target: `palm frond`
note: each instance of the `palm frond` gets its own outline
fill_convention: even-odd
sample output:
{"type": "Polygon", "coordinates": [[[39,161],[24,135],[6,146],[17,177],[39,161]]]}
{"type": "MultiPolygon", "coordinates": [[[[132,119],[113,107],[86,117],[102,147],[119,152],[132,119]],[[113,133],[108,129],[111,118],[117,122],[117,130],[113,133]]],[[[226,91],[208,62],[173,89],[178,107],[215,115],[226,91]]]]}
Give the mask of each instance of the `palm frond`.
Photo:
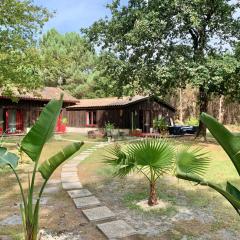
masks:
{"type": "Polygon", "coordinates": [[[134,171],[135,165],[135,159],[131,157],[133,156],[128,156],[122,149],[120,145],[116,144],[113,148],[108,149],[107,152],[110,155],[106,155],[105,158],[104,162],[110,165],[114,168],[114,176],[124,177],[133,171],[134,171]]]}
{"type": "Polygon", "coordinates": [[[129,146],[128,150],[128,154],[134,156],[135,156],[137,165],[143,167],[147,166],[150,167],[156,171],[162,171],[160,170],[166,171],[171,170],[174,162],[175,150],[174,148],[168,141],[160,139],[146,139],[148,140],[141,141],[136,143],[129,146]]]}
{"type": "Polygon", "coordinates": [[[201,148],[185,148],[179,151],[176,158],[176,168],[177,174],[180,173],[188,175],[195,175],[200,177],[204,175],[209,165],[210,159],[207,152],[203,152],[201,148]]]}

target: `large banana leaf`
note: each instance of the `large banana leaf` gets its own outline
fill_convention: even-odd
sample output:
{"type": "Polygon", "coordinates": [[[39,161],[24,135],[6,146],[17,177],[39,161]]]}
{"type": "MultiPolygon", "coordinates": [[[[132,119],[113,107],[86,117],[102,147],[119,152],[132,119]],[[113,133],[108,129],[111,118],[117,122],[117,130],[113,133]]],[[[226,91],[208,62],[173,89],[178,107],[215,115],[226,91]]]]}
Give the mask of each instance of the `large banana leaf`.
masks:
{"type": "Polygon", "coordinates": [[[15,169],[17,167],[19,158],[16,154],[9,152],[8,152],[6,148],[2,147],[0,147],[0,167],[5,167],[3,166],[9,165],[13,168],[15,169]]]}
{"type": "Polygon", "coordinates": [[[23,139],[21,143],[21,150],[25,152],[33,161],[37,161],[38,160],[41,153],[43,147],[45,143],[49,140],[52,135],[56,125],[57,119],[60,113],[62,106],[62,102],[63,96],[61,96],[60,100],[51,100],[44,108],[40,115],[38,120],[37,121],[31,129],[26,135],[23,139]]]}
{"type": "Polygon", "coordinates": [[[226,185],[226,189],[225,189],[221,186],[205,180],[202,176],[207,168],[209,163],[209,159],[206,153],[200,151],[202,150],[199,149],[185,149],[178,153],[176,163],[176,177],[182,179],[198,183],[198,184],[210,187],[218,192],[227,199],[238,213],[239,215],[240,205],[240,191],[234,186],[230,183],[228,181],[226,185]]]}
{"type": "Polygon", "coordinates": [[[230,183],[228,181],[227,184],[226,189],[223,189],[220,185],[207,181],[195,174],[190,174],[177,171],[176,176],[178,178],[190,181],[195,182],[201,185],[210,187],[215,190],[219,193],[232,205],[239,215],[240,215],[240,200],[239,195],[240,197],[240,191],[230,183]]]}
{"type": "Polygon", "coordinates": [[[214,118],[206,113],[202,113],[201,116],[201,120],[207,127],[213,136],[218,142],[226,152],[233,163],[239,175],[240,175],[240,136],[234,135],[214,118]]]}
{"type": "Polygon", "coordinates": [[[57,167],[71,156],[80,149],[80,148],[83,144],[83,142],[78,142],[80,143],[73,143],[69,145],[62,149],[63,150],[59,152],[53,156],[49,159],[45,161],[40,165],[38,169],[42,176],[45,180],[49,179],[52,174],[57,167]]]}

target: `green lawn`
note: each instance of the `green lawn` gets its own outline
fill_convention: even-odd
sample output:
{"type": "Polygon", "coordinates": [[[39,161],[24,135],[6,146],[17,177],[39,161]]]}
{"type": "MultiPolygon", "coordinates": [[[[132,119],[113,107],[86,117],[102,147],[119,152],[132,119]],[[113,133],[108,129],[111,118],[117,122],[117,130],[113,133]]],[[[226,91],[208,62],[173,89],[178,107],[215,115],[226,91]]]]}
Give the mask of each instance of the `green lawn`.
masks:
{"type": "MultiPolygon", "coordinates": [[[[170,203],[169,207],[163,210],[154,210],[149,212],[145,212],[138,207],[136,203],[148,197],[148,183],[141,174],[134,174],[122,179],[112,177],[113,169],[103,162],[107,153],[105,149],[99,149],[81,163],[80,170],[83,168],[85,172],[89,171],[84,184],[92,190],[96,195],[101,197],[104,202],[110,206],[119,203],[119,207],[124,206],[129,209],[131,217],[140,216],[145,216],[146,220],[153,218],[157,221],[162,217],[166,218],[166,222],[178,212],[179,207],[186,206],[197,211],[206,213],[212,216],[216,221],[208,225],[212,228],[208,231],[212,234],[223,229],[227,229],[230,231],[239,231],[239,218],[235,211],[225,199],[219,194],[210,188],[201,186],[196,186],[192,183],[183,180],[179,180],[172,176],[165,176],[158,181],[158,192],[159,198],[170,203]],[[117,202],[108,197],[109,193],[117,199],[117,202]],[[88,176],[92,176],[91,180],[88,176]]],[[[192,144],[198,147],[202,147],[204,151],[208,152],[211,158],[211,162],[205,176],[206,179],[224,185],[227,179],[240,185],[239,177],[234,167],[228,157],[218,144],[210,143],[207,144],[203,143],[190,142],[186,140],[184,141],[178,139],[173,141],[176,147],[192,144]]],[[[200,237],[203,224],[199,222],[196,226],[195,236],[200,237]]],[[[190,237],[191,226],[187,228],[190,237]]],[[[217,239],[215,235],[211,235],[213,239],[217,239]]],[[[173,236],[165,239],[175,239],[173,236]]],[[[183,232],[181,232],[180,236],[183,236],[183,232]]],[[[172,229],[173,232],[177,229],[172,229]]]]}
{"type": "MultiPolygon", "coordinates": [[[[187,235],[189,239],[198,239],[202,233],[202,229],[206,229],[213,239],[219,239],[214,235],[216,231],[224,229],[231,231],[239,231],[239,217],[223,197],[208,187],[196,186],[189,182],[177,179],[170,174],[159,180],[157,189],[159,198],[171,204],[165,210],[154,210],[146,212],[139,208],[136,203],[148,197],[148,183],[141,174],[134,174],[122,179],[112,177],[113,169],[103,162],[107,153],[106,148],[102,148],[95,151],[80,164],[79,171],[81,181],[86,188],[90,189],[103,203],[111,208],[115,207],[116,215],[119,209],[126,212],[124,216],[132,218],[142,226],[142,222],[148,224],[153,222],[163,221],[167,223],[176,215],[181,207],[186,207],[211,216],[216,220],[206,224],[194,220],[189,221],[185,220],[177,221],[170,231],[166,238],[158,238],[170,240],[175,239],[181,239],[182,235],[187,235]],[[140,215],[143,219],[140,221],[140,215]]],[[[204,151],[208,152],[212,160],[208,169],[205,175],[206,179],[222,184],[227,180],[240,184],[237,173],[231,162],[220,146],[214,143],[199,143],[190,141],[186,138],[179,138],[181,139],[170,140],[178,147],[191,144],[202,147],[204,151]]],[[[5,179],[2,185],[0,197],[0,207],[5,210],[1,212],[0,217],[8,215],[13,209],[8,207],[14,204],[18,195],[16,184],[12,185],[13,181],[12,178],[8,179],[10,172],[5,170],[4,172],[0,172],[1,177],[5,179]],[[7,195],[5,189],[12,193],[10,198],[5,199],[7,195]]],[[[65,134],[61,135],[63,139],[54,138],[46,144],[41,157],[41,161],[49,157],[63,147],[72,142],[62,139],[76,140],[81,141],[87,138],[79,134],[65,134]]],[[[32,168],[32,163],[24,159],[24,163],[19,166],[18,171],[26,176],[28,171],[32,168]]],[[[6,231],[14,235],[18,232],[19,228],[0,228],[0,235],[5,233],[6,231]]],[[[90,143],[87,141],[80,151],[83,151],[96,144],[96,142],[90,143]]],[[[20,138],[6,144],[18,143],[20,138]]],[[[60,168],[56,173],[56,177],[59,177],[60,168]]],[[[65,199],[60,194],[58,200],[65,199]]],[[[121,142],[122,145],[127,145],[129,142],[121,142]]],[[[144,240],[149,238],[140,238],[144,240]]],[[[12,149],[15,149],[12,144],[12,149]]]]}

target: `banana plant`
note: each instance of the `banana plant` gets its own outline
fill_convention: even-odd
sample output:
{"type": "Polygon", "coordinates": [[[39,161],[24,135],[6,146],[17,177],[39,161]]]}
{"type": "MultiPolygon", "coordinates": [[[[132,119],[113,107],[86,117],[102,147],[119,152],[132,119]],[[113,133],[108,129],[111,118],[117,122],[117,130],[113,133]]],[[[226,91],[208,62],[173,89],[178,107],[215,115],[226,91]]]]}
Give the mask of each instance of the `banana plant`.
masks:
{"type": "MultiPolygon", "coordinates": [[[[178,154],[176,165],[176,176],[179,178],[198,183],[198,184],[210,187],[220,193],[233,207],[240,216],[240,192],[238,188],[234,184],[229,181],[226,182],[225,187],[222,187],[221,185],[205,180],[202,176],[208,165],[209,160],[206,156],[202,155],[197,159],[194,153],[190,151],[183,151],[178,154]]],[[[204,123],[211,133],[227,154],[235,167],[240,176],[240,136],[232,133],[214,118],[206,113],[202,113],[200,120],[204,123]]]]}
{"type": "Polygon", "coordinates": [[[29,177],[27,193],[23,189],[21,181],[16,170],[19,160],[19,156],[13,153],[9,152],[4,147],[0,147],[0,167],[6,166],[6,165],[10,167],[15,175],[20,188],[22,202],[20,205],[20,210],[22,218],[25,240],[38,240],[39,220],[39,216],[40,200],[47,182],[57,167],[71,156],[77,151],[78,151],[83,144],[82,142],[70,144],[54,155],[42,163],[39,163],[39,159],[43,148],[45,144],[52,136],[56,125],[57,119],[60,113],[62,106],[62,102],[63,96],[61,96],[60,100],[52,100],[48,103],[40,114],[39,118],[29,132],[25,136],[20,144],[20,150],[19,154],[26,153],[34,163],[31,181],[29,177]],[[43,179],[43,183],[37,195],[36,202],[33,202],[35,190],[35,179],[37,171],[39,171],[43,179]]]}

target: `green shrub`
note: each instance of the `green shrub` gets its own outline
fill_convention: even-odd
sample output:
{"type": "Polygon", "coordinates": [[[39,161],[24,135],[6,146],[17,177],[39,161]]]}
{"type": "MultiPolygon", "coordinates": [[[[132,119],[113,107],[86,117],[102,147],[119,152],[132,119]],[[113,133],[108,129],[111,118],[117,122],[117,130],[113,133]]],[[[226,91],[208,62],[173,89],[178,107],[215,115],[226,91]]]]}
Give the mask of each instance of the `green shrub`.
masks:
{"type": "Polygon", "coordinates": [[[166,122],[165,118],[163,118],[157,119],[157,118],[153,120],[153,128],[159,131],[160,132],[166,131],[168,127],[166,122]]]}
{"type": "Polygon", "coordinates": [[[199,120],[198,119],[194,117],[190,117],[189,119],[185,121],[185,125],[194,126],[198,126],[199,124],[199,120]]]}

